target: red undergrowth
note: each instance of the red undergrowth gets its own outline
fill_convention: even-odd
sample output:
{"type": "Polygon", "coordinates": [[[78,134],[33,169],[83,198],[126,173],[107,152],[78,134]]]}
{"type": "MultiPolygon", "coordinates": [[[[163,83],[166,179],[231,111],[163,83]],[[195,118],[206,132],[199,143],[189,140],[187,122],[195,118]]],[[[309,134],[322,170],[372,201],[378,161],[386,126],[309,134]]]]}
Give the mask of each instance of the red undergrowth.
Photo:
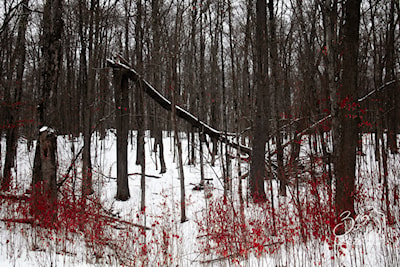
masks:
{"type": "MultiPolygon", "coordinates": [[[[26,194],[17,194],[18,190],[5,193],[0,196],[1,206],[1,219],[6,225],[9,231],[17,229],[20,224],[28,225],[31,231],[25,231],[32,250],[45,250],[51,247],[55,248],[56,253],[73,256],[81,256],[81,260],[88,262],[107,264],[114,264],[133,265],[141,258],[133,256],[132,251],[140,251],[146,244],[140,244],[139,240],[146,230],[141,226],[130,221],[120,218],[110,210],[106,210],[101,204],[99,198],[95,195],[84,197],[75,194],[70,184],[66,184],[58,191],[57,202],[49,203],[47,194],[26,194]]],[[[43,192],[39,185],[35,190],[43,192]]]]}
{"type": "Polygon", "coordinates": [[[293,246],[312,240],[317,240],[326,243],[331,249],[335,241],[335,237],[332,231],[335,225],[335,213],[333,208],[332,193],[325,185],[326,176],[322,175],[317,179],[313,179],[307,182],[308,193],[303,192],[291,192],[290,196],[282,198],[275,197],[274,210],[272,207],[270,198],[262,203],[251,203],[242,209],[238,203],[233,203],[223,198],[215,198],[210,200],[202,218],[197,220],[202,251],[205,255],[214,254],[235,260],[246,259],[251,255],[259,257],[269,254],[277,253],[282,247],[293,246]]]}

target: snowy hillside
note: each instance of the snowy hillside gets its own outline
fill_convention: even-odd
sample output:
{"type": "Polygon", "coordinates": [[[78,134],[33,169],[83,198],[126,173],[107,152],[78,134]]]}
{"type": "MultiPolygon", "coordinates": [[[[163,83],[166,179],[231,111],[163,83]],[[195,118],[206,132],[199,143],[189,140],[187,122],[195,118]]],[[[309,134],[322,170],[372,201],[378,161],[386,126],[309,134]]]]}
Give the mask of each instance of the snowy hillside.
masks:
{"type": "MultiPolygon", "coordinates": [[[[304,170],[301,185],[290,184],[287,197],[278,197],[276,180],[269,180],[265,183],[270,200],[262,206],[250,203],[241,205],[239,196],[238,161],[234,150],[230,151],[232,158],[233,193],[225,200],[223,194],[221,158],[219,156],[214,167],[209,164],[211,159],[208,153],[204,155],[205,177],[212,179],[204,190],[192,190],[200,181],[199,154],[195,165],[188,165],[187,158],[188,145],[186,135],[182,135],[187,213],[188,221],[180,223],[180,183],[173,143],[173,138],[164,133],[165,157],[168,172],[159,175],[158,157],[152,149],[154,140],[146,136],[146,208],[144,214],[140,211],[141,190],[140,181],[140,166],[136,166],[136,144],[129,144],[128,150],[130,198],[127,202],[116,201],[116,136],[110,131],[104,141],[92,136],[93,187],[95,191],[83,208],[80,198],[80,180],[81,166],[79,160],[68,176],[67,171],[83,143],[81,138],[58,137],[58,148],[59,180],[66,179],[59,192],[59,224],[52,230],[41,227],[26,219],[29,215],[29,194],[34,151],[29,151],[25,139],[19,141],[12,191],[1,196],[0,219],[0,266],[184,266],[396,266],[400,265],[399,240],[399,205],[395,205],[395,223],[389,226],[381,209],[380,196],[375,194],[374,187],[379,187],[373,151],[366,144],[359,168],[359,183],[365,200],[357,203],[358,215],[355,219],[342,217],[346,233],[339,235],[331,232],[328,189],[318,180],[325,179],[322,173],[312,177],[307,172],[307,147],[302,150],[304,170]],[[310,195],[310,188],[318,193],[310,195]]],[[[393,158],[389,162],[391,180],[400,173],[399,158],[393,158]]],[[[244,161],[240,161],[241,174],[248,172],[248,164],[244,161]]],[[[246,179],[241,180],[243,195],[246,202],[246,179]]],[[[3,140],[1,145],[3,161],[5,144],[3,140]]],[[[368,144],[368,135],[363,143],[368,144]]]]}

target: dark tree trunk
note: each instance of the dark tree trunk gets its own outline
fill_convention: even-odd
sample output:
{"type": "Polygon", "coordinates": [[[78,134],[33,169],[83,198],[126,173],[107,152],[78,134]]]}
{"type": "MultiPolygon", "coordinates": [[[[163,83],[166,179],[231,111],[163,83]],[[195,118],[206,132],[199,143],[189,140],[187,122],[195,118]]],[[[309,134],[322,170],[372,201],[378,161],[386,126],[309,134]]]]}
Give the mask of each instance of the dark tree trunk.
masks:
{"type": "MultiPolygon", "coordinates": [[[[136,165],[144,165],[144,160],[142,156],[144,155],[144,137],[145,133],[144,116],[144,103],[143,90],[136,85],[136,102],[135,102],[137,121],[137,152],[136,165]]],[[[136,16],[135,37],[136,45],[135,50],[136,64],[140,72],[142,72],[143,64],[143,39],[142,18],[142,0],[137,0],[137,12],[136,16]]]]}
{"type": "Polygon", "coordinates": [[[21,6],[22,10],[22,14],[19,21],[16,48],[13,55],[16,57],[16,72],[15,93],[13,98],[10,93],[9,95],[8,108],[8,117],[7,121],[9,126],[6,135],[6,149],[5,164],[3,170],[3,178],[1,182],[1,190],[8,190],[11,182],[11,170],[14,166],[14,162],[16,154],[18,129],[16,123],[19,119],[19,111],[18,107],[14,109],[12,107],[11,102],[18,103],[22,100],[22,96],[23,76],[25,68],[26,51],[25,46],[25,37],[28,20],[28,17],[30,13],[28,9],[29,0],[24,0],[21,6]]]}
{"type": "MultiPolygon", "coordinates": [[[[211,109],[210,107],[211,115],[211,125],[214,127],[219,127],[217,118],[218,116],[217,101],[219,97],[215,88],[218,88],[220,85],[218,79],[219,70],[218,65],[218,50],[219,44],[218,31],[219,23],[217,19],[215,24],[214,31],[213,29],[212,20],[210,20],[209,28],[210,32],[211,39],[210,56],[210,73],[211,71],[210,77],[211,83],[214,87],[210,88],[211,104],[211,109]]],[[[216,157],[218,153],[218,141],[216,138],[212,138],[212,143],[211,166],[215,166],[216,157]]]]}
{"type": "Polygon", "coordinates": [[[162,137],[162,132],[158,124],[157,127],[155,129],[155,141],[157,146],[158,144],[159,150],[160,169],[160,174],[161,174],[165,173],[167,169],[166,166],[164,158],[164,149],[162,137]]]}
{"type": "Polygon", "coordinates": [[[338,135],[337,154],[335,169],[336,187],[336,194],[335,203],[336,211],[338,215],[345,211],[350,211],[354,216],[355,183],[356,153],[358,138],[358,133],[357,120],[351,116],[356,114],[356,110],[353,107],[353,102],[357,100],[357,93],[358,87],[357,83],[358,77],[358,58],[359,36],[360,8],[361,0],[345,1],[345,17],[343,45],[344,46],[343,65],[342,87],[339,93],[339,98],[340,108],[338,113],[339,125],[340,129],[335,129],[338,135]]]}
{"type": "Polygon", "coordinates": [[[281,196],[286,196],[286,180],[284,166],[284,157],[283,153],[282,140],[281,127],[282,125],[280,116],[282,109],[282,105],[281,101],[282,97],[282,91],[281,72],[278,55],[278,41],[276,38],[276,23],[274,11],[274,0],[269,0],[268,4],[269,16],[269,25],[270,33],[269,31],[270,58],[272,73],[272,78],[271,80],[272,88],[274,88],[274,112],[276,132],[276,136],[275,138],[276,142],[277,160],[278,172],[277,174],[279,182],[279,192],[281,196]]]}
{"type": "MultiPolygon", "coordinates": [[[[160,26],[161,24],[159,10],[159,0],[152,0],[152,27],[154,36],[153,37],[153,55],[154,65],[154,83],[156,88],[160,87],[161,79],[161,72],[160,68],[161,62],[160,47],[161,49],[160,40],[161,36],[160,35],[160,26]]],[[[160,172],[161,173],[165,173],[167,169],[165,164],[164,155],[164,148],[162,136],[161,118],[158,116],[162,116],[162,115],[158,106],[154,106],[154,119],[153,117],[154,124],[154,129],[155,145],[159,147],[160,172]]]]}
{"type": "MultiPolygon", "coordinates": [[[[88,77],[87,60],[87,46],[86,21],[87,11],[86,5],[84,5],[83,1],[79,1],[79,19],[80,17],[79,26],[79,33],[81,46],[80,57],[80,61],[79,84],[80,90],[83,95],[83,100],[82,98],[83,106],[82,117],[83,125],[84,145],[82,157],[83,157],[82,178],[82,196],[90,195],[94,192],[92,188],[92,181],[91,152],[90,154],[91,146],[91,106],[92,104],[90,100],[91,96],[91,88],[88,81],[91,77],[88,77]]],[[[93,25],[90,25],[90,34],[92,30],[93,25]]]]}
{"type": "MultiPolygon", "coordinates": [[[[145,150],[144,146],[145,130],[145,102],[144,95],[143,91],[142,84],[137,84],[136,89],[136,102],[137,128],[137,153],[136,164],[141,166],[141,209],[143,213],[145,210],[146,183],[145,176],[145,150]]],[[[135,55],[137,66],[141,72],[143,68],[143,28],[142,24],[143,22],[143,11],[142,0],[137,0],[137,9],[135,31],[136,46],[135,47],[135,55]]]]}
{"type": "Polygon", "coordinates": [[[127,140],[128,136],[129,116],[129,99],[128,84],[129,80],[124,70],[118,69],[114,69],[114,82],[115,94],[116,116],[116,122],[115,122],[117,133],[117,189],[116,200],[127,201],[130,197],[129,186],[128,181],[127,158],[127,140]]]}
{"type": "Polygon", "coordinates": [[[170,67],[170,87],[172,91],[172,122],[174,130],[174,135],[177,153],[178,161],[178,165],[180,184],[180,213],[181,217],[180,221],[183,223],[187,220],[186,213],[185,183],[185,179],[183,166],[182,149],[179,134],[177,116],[176,99],[178,95],[179,89],[179,83],[177,69],[179,65],[178,62],[180,39],[182,20],[183,11],[181,9],[180,5],[178,5],[175,20],[175,27],[174,31],[170,45],[172,53],[170,57],[171,64],[170,67]]]}
{"type": "MultiPolygon", "coordinates": [[[[225,60],[224,51],[223,32],[223,28],[224,12],[222,12],[225,8],[223,3],[218,2],[218,10],[219,8],[218,14],[220,14],[220,26],[219,30],[220,46],[221,75],[221,92],[222,100],[220,104],[222,113],[222,123],[224,130],[225,136],[227,136],[228,127],[227,108],[230,104],[229,103],[229,99],[227,95],[225,76],[225,60]]],[[[221,157],[223,174],[224,186],[224,195],[226,198],[231,191],[231,188],[230,159],[228,149],[228,145],[221,142],[221,153],[223,150],[223,146],[225,146],[225,157],[221,157]]]]}
{"type": "MultiPolygon", "coordinates": [[[[391,153],[398,153],[397,136],[399,127],[398,118],[399,114],[398,95],[398,83],[393,83],[388,90],[388,100],[387,98],[388,105],[385,106],[390,110],[387,110],[388,118],[387,117],[388,125],[388,142],[391,153]]],[[[395,71],[396,67],[395,58],[396,58],[395,51],[395,27],[396,29],[395,20],[395,1],[390,1],[389,23],[386,36],[385,63],[386,63],[385,70],[386,70],[385,77],[385,82],[389,82],[396,79],[395,71]]]]}
{"type": "Polygon", "coordinates": [[[267,73],[266,55],[268,50],[267,48],[266,21],[266,4],[265,0],[257,0],[256,5],[256,62],[255,62],[257,70],[256,77],[256,101],[255,116],[253,128],[253,139],[249,183],[250,195],[255,202],[262,202],[266,200],[266,195],[264,185],[264,180],[266,175],[265,164],[265,149],[268,133],[267,125],[268,121],[266,117],[267,114],[266,107],[269,102],[268,98],[267,73]]]}

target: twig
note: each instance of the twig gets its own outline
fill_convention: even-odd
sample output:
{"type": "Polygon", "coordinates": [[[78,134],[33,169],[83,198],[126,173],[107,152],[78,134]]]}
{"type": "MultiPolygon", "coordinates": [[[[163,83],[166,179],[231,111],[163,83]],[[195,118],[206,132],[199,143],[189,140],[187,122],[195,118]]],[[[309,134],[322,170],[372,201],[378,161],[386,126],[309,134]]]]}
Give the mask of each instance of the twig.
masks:
{"type": "Polygon", "coordinates": [[[141,228],[145,230],[151,230],[151,228],[149,227],[134,223],[124,220],[117,218],[112,217],[107,215],[102,215],[103,218],[107,219],[112,222],[116,222],[130,225],[132,226],[141,228]]]}
{"type": "MultiPolygon", "coordinates": [[[[85,146],[85,144],[83,144],[79,151],[72,161],[64,176],[65,177],[61,182],[57,183],[57,187],[59,190],[61,186],[68,180],[69,176],[70,173],[74,166],[76,161],[82,152],[85,146]]],[[[95,126],[90,133],[91,136],[96,128],[105,120],[109,117],[113,115],[114,112],[111,112],[111,113],[104,117],[100,119],[99,120],[95,126]]]]}
{"type": "MultiPolygon", "coordinates": [[[[229,259],[234,258],[241,256],[243,256],[239,254],[241,253],[234,253],[236,254],[231,254],[224,257],[217,258],[208,260],[199,261],[199,263],[204,264],[210,263],[212,262],[221,261],[229,259]]],[[[277,245],[283,244],[283,242],[273,242],[275,243],[267,244],[263,245],[263,247],[267,247],[277,245]]],[[[250,248],[254,248],[256,247],[252,247],[250,248]]]]}
{"type": "Polygon", "coordinates": [[[393,81],[390,81],[384,84],[378,88],[369,92],[368,94],[358,99],[357,102],[362,102],[375,93],[379,92],[387,87],[392,84],[398,82],[395,80],[391,80],[393,81]]]}
{"type": "Polygon", "coordinates": [[[83,145],[77,154],[72,161],[69,167],[64,175],[64,179],[61,182],[57,183],[57,188],[59,189],[66,181],[69,177],[69,175],[73,167],[74,166],[76,161],[82,152],[84,147],[84,145],[83,145]]]}
{"type": "MultiPolygon", "coordinates": [[[[99,174],[106,178],[114,180],[118,180],[117,179],[116,177],[108,176],[104,174],[100,173],[97,174],[99,174]]],[[[146,177],[158,179],[162,178],[162,177],[154,175],[145,174],[146,177]]],[[[141,175],[143,174],[140,173],[132,173],[128,174],[128,176],[141,175]]]]}
{"type": "MultiPolygon", "coordinates": [[[[154,175],[145,174],[146,177],[159,179],[162,178],[162,177],[154,175]]],[[[141,175],[143,174],[141,173],[130,173],[132,174],[128,174],[128,176],[141,175]]]]}

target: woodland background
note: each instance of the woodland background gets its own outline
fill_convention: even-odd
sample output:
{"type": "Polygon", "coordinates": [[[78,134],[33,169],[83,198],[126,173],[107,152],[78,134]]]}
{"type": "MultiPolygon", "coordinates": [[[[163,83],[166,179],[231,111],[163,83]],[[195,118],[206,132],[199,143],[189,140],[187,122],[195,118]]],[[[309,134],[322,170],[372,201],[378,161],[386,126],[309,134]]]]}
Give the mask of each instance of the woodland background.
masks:
{"type": "MultiPolygon", "coordinates": [[[[26,0],[10,0],[1,2],[0,25],[0,85],[1,133],[7,149],[2,162],[1,188],[4,193],[16,186],[12,181],[18,140],[22,137],[27,139],[29,149],[36,150],[32,179],[33,211],[43,195],[48,209],[56,211],[57,191],[67,179],[57,175],[56,136],[82,137],[85,141],[82,150],[81,196],[86,197],[92,194],[91,136],[96,132],[102,140],[110,129],[116,129],[118,158],[117,200],[129,200],[126,152],[128,138],[136,138],[137,152],[136,164],[142,166],[141,172],[143,184],[145,175],[144,132],[149,131],[159,150],[161,174],[167,170],[163,157],[163,131],[187,133],[188,164],[203,164],[203,154],[210,153],[212,166],[221,153],[224,197],[229,199],[233,190],[232,158],[235,150],[250,166],[250,172],[237,174],[248,189],[248,196],[239,191],[241,207],[247,201],[261,203],[273,198],[274,192],[266,192],[266,181],[276,180],[280,189],[276,193],[281,197],[287,196],[288,188],[297,190],[307,180],[326,186],[323,195],[329,197],[330,223],[333,227],[346,210],[355,218],[361,198],[359,192],[359,160],[366,154],[363,150],[363,136],[369,133],[373,141],[381,196],[378,202],[390,225],[396,223],[395,212],[398,208],[398,176],[389,177],[388,158],[398,153],[399,114],[399,43],[400,11],[399,2],[386,0],[350,1],[325,0],[255,1],[221,1],[95,0],[85,1],[63,0],[32,1],[26,0]],[[172,102],[170,112],[166,112],[144,92],[145,80],[172,102]],[[175,105],[195,115],[195,119],[213,127],[218,134],[206,134],[203,127],[177,119],[175,105]],[[302,146],[308,146],[313,153],[305,162],[299,155],[302,146]],[[306,135],[313,141],[305,145],[301,138],[306,135]],[[140,75],[132,76],[132,68],[140,75]]],[[[182,163],[179,135],[174,135],[179,157],[182,163]]],[[[33,212],[33,216],[41,221],[42,212],[33,212]]],[[[203,186],[205,177],[202,172],[199,185],[203,186]]],[[[144,211],[146,203],[143,197],[140,204],[144,211]]],[[[318,198],[318,190],[309,190],[318,198]]],[[[186,221],[183,208],[181,220],[186,221]]],[[[184,192],[181,199],[183,207],[185,198],[184,192]]]]}

